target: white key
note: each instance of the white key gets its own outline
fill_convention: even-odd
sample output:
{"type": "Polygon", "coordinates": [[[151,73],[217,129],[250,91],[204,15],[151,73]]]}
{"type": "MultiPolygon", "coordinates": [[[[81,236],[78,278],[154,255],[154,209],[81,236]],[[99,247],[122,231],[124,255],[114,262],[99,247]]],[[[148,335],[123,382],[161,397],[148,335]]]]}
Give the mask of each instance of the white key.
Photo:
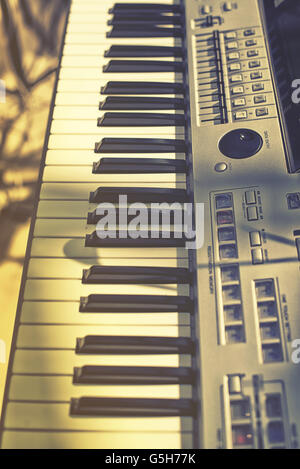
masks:
{"type": "MultiPolygon", "coordinates": [[[[158,182],[167,183],[185,182],[186,178],[185,174],[176,174],[172,173],[166,174],[151,174],[143,173],[141,168],[141,173],[137,174],[92,174],[92,166],[46,166],[43,175],[43,182],[99,182],[99,184],[103,182],[108,182],[116,184],[125,180],[133,187],[135,182],[149,182],[149,178],[158,182]]],[[[96,157],[94,161],[98,161],[96,157]]]]}
{"type": "MultiPolygon", "coordinates": [[[[190,328],[186,326],[172,326],[132,325],[124,326],[112,325],[97,325],[21,325],[18,330],[17,345],[18,348],[33,349],[74,349],[76,344],[76,338],[83,337],[88,335],[109,336],[139,336],[162,337],[190,337],[190,328]]],[[[61,314],[63,314],[63,303],[61,306],[61,314]]],[[[95,313],[95,323],[97,320],[97,313],[95,313]]]]}
{"type": "Polygon", "coordinates": [[[7,407],[5,424],[5,428],[22,429],[26,428],[29,429],[68,430],[80,430],[117,431],[126,433],[132,431],[144,431],[146,427],[148,431],[170,431],[171,428],[173,432],[186,431],[192,431],[192,418],[188,417],[180,418],[176,417],[134,418],[89,418],[82,417],[78,418],[70,417],[69,413],[70,409],[69,403],[56,404],[54,403],[47,404],[37,403],[20,403],[10,402],[7,407]]]}
{"type": "Polygon", "coordinates": [[[49,279],[27,279],[25,287],[24,300],[33,301],[39,300],[40,301],[46,300],[53,301],[73,301],[79,303],[80,297],[92,294],[102,294],[113,295],[117,292],[121,295],[153,295],[176,296],[180,294],[187,296],[189,295],[189,287],[182,285],[178,286],[174,284],[170,285],[139,285],[135,284],[129,285],[103,285],[99,284],[95,285],[90,285],[82,284],[81,280],[49,279]]]}
{"type": "MultiPolygon", "coordinates": [[[[114,110],[100,110],[95,106],[72,106],[54,106],[53,119],[74,120],[80,119],[81,121],[86,120],[95,120],[104,116],[108,112],[114,112],[114,110]]],[[[115,110],[119,113],[123,113],[130,112],[136,113],[151,114],[155,113],[173,115],[184,114],[184,110],[168,109],[170,110],[115,110]]]]}
{"type": "MultiPolygon", "coordinates": [[[[48,146],[48,149],[71,150],[71,149],[78,150],[82,149],[85,150],[94,150],[95,144],[96,142],[100,142],[103,138],[148,138],[155,139],[166,138],[183,140],[183,134],[176,134],[176,129],[165,127],[165,130],[158,133],[149,133],[149,130],[142,128],[140,133],[122,134],[118,133],[114,134],[113,132],[104,134],[105,133],[91,134],[55,134],[50,135],[48,146]],[[142,132],[144,129],[144,135],[142,132]]],[[[65,121],[56,121],[60,123],[65,121]]]]}
{"type": "MultiPolygon", "coordinates": [[[[60,183],[43,183],[41,190],[40,199],[50,200],[60,200],[64,199],[77,200],[83,200],[87,201],[89,198],[90,192],[94,192],[99,186],[99,184],[85,183],[70,183],[66,184],[60,183]]],[[[168,188],[173,188],[184,189],[186,188],[185,184],[181,183],[172,184],[170,183],[159,183],[151,181],[150,183],[134,183],[134,187],[142,187],[159,188],[163,187],[168,188]]],[[[116,186],[116,184],[110,183],[101,183],[101,187],[109,187],[116,186]]],[[[129,185],[125,182],[121,182],[117,184],[117,187],[126,187],[129,185]]]]}
{"type": "MultiPolygon", "coordinates": [[[[60,80],[94,80],[97,78],[103,82],[107,82],[106,76],[113,78],[112,74],[105,74],[104,78],[103,73],[101,66],[100,68],[102,58],[98,56],[77,56],[63,56],[62,60],[63,62],[59,74],[60,80]]],[[[168,77],[171,76],[171,83],[175,78],[178,82],[182,74],[176,73],[176,74],[168,72],[163,74],[164,73],[155,74],[156,78],[153,76],[155,82],[168,81],[168,77]],[[157,79],[157,75],[159,76],[159,80],[157,79]]],[[[123,76],[128,74],[117,74],[116,81],[128,81],[123,76]]],[[[136,75],[134,81],[140,81],[141,77],[136,75]]],[[[144,82],[151,81],[151,80],[144,76],[144,82]]],[[[107,64],[109,59],[105,59],[107,64]]]]}
{"type": "Polygon", "coordinates": [[[9,400],[40,401],[69,401],[72,397],[77,398],[84,396],[110,397],[139,398],[168,398],[172,399],[187,398],[191,398],[191,386],[167,385],[144,385],[140,386],[104,385],[85,385],[75,386],[72,382],[72,369],[70,369],[70,377],[60,376],[51,377],[43,376],[13,376],[11,382],[9,394],[9,400]]]}
{"type": "Polygon", "coordinates": [[[124,449],[144,449],[148,448],[165,449],[193,449],[193,437],[192,433],[171,432],[155,432],[149,433],[142,431],[138,432],[107,432],[103,431],[99,432],[46,432],[40,431],[36,432],[24,431],[3,431],[2,448],[5,449],[101,449],[109,449],[113,448],[124,449]]]}
{"type": "MultiPolygon", "coordinates": [[[[87,313],[83,314],[79,312],[78,304],[73,302],[68,302],[62,303],[53,301],[49,302],[29,301],[24,301],[22,307],[21,320],[22,324],[52,324],[95,325],[108,325],[117,327],[125,325],[131,325],[172,326],[190,326],[190,317],[189,313],[178,313],[174,312],[168,313],[142,314],[136,313],[102,313],[96,317],[94,313],[87,313]]],[[[132,260],[126,263],[132,265],[132,260]]],[[[91,264],[85,266],[87,269],[91,264]]],[[[59,261],[55,258],[54,262],[59,261]]],[[[148,265],[150,264],[148,259],[148,265]]]]}
{"type": "MultiPolygon", "coordinates": [[[[46,165],[82,165],[91,164],[104,158],[120,158],[120,154],[96,154],[92,151],[61,150],[49,150],[46,155],[46,165]]],[[[155,153],[147,154],[143,153],[138,155],[138,158],[165,159],[176,159],[185,160],[185,154],[181,153],[155,153]]],[[[134,156],[130,153],[128,154],[122,154],[122,158],[133,158],[134,156]]]]}
{"type": "Polygon", "coordinates": [[[173,367],[184,366],[191,367],[191,355],[180,355],[176,354],[168,355],[162,355],[158,354],[152,355],[85,355],[74,354],[74,350],[34,350],[16,349],[13,365],[13,373],[32,374],[69,374],[73,367],[78,367],[85,366],[87,362],[91,365],[106,366],[149,366],[149,362],[153,366],[168,366],[173,367]]]}
{"type": "MultiPolygon", "coordinates": [[[[106,37],[106,34],[101,34],[93,33],[92,38],[92,42],[89,44],[82,44],[83,38],[80,36],[86,37],[86,33],[76,33],[68,32],[66,36],[66,41],[63,53],[65,54],[70,53],[77,55],[83,54],[96,55],[99,53],[99,47],[101,48],[100,51],[112,45],[117,45],[124,44],[133,46],[134,45],[165,46],[170,47],[179,47],[183,44],[181,38],[168,37],[160,38],[162,37],[152,38],[144,37],[130,38],[106,37]]],[[[111,27],[108,26],[105,30],[107,32],[111,31],[111,27]]],[[[98,23],[98,28],[102,28],[101,27],[98,23]]],[[[95,21],[91,21],[91,23],[95,23],[95,21]]]]}
{"type": "MultiPolygon", "coordinates": [[[[135,82],[151,82],[162,83],[160,82],[169,83],[182,83],[182,75],[170,73],[165,76],[159,76],[160,74],[151,73],[146,75],[144,74],[140,75],[131,73],[132,74],[99,74],[96,70],[93,79],[80,79],[75,76],[72,78],[59,78],[57,91],[60,92],[96,93],[100,92],[101,87],[105,86],[110,81],[135,82]]],[[[97,101],[93,104],[98,105],[97,101]]]]}
{"type": "Polygon", "coordinates": [[[83,258],[93,258],[98,257],[99,259],[106,258],[128,259],[139,258],[147,259],[156,258],[188,258],[188,252],[186,249],[164,248],[100,248],[85,247],[85,238],[79,239],[42,238],[34,238],[32,244],[31,257],[40,257],[44,258],[46,254],[50,258],[66,258],[70,259],[83,258]]]}
{"type": "Polygon", "coordinates": [[[167,126],[155,127],[150,126],[144,127],[136,127],[132,126],[126,127],[109,127],[97,126],[97,122],[94,119],[88,120],[73,119],[75,120],[53,120],[51,127],[51,135],[73,135],[71,134],[79,135],[89,135],[94,133],[98,133],[98,138],[125,136],[134,137],[149,135],[150,138],[155,138],[155,135],[167,135],[171,138],[174,138],[179,135],[184,136],[184,127],[167,126]]]}
{"type": "MultiPolygon", "coordinates": [[[[86,216],[82,220],[78,219],[67,219],[66,217],[62,217],[62,219],[45,219],[37,218],[34,229],[34,237],[44,237],[49,238],[54,237],[77,238],[83,238],[85,234],[88,234],[97,229],[95,225],[87,225],[86,220],[86,216]]],[[[127,229],[127,220],[125,224],[121,223],[117,220],[118,226],[123,229],[127,229]]],[[[168,228],[168,222],[164,222],[166,223],[161,226],[166,231],[168,228]]],[[[147,224],[141,226],[141,228],[147,230],[148,228],[147,224]]],[[[154,228],[154,227],[158,229],[159,227],[152,224],[151,227],[154,228]]],[[[71,215],[69,213],[69,218],[71,215]]]]}
{"type": "MultiPolygon", "coordinates": [[[[100,87],[99,89],[99,93],[85,93],[81,94],[80,92],[75,93],[67,92],[57,92],[55,102],[56,105],[75,106],[89,106],[94,109],[98,108],[99,102],[104,100],[105,96],[100,94],[100,87]]],[[[172,98],[181,97],[180,95],[161,95],[164,97],[172,98]]],[[[157,97],[157,95],[148,95],[147,93],[146,97],[157,97]]]]}

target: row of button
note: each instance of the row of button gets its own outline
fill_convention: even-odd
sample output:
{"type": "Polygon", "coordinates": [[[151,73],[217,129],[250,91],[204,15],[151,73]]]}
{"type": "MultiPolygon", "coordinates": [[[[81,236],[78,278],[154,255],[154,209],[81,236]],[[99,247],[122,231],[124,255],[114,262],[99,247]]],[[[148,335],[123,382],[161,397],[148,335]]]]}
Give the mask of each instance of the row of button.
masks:
{"type": "Polygon", "coordinates": [[[247,48],[257,46],[258,43],[257,40],[252,39],[244,42],[243,43],[243,44],[240,44],[236,41],[232,41],[227,43],[226,46],[226,50],[229,51],[240,49],[244,46],[243,45],[247,48]]]}
{"type": "Polygon", "coordinates": [[[235,219],[234,215],[233,202],[233,198],[231,193],[226,193],[215,196],[215,204],[217,212],[216,217],[217,219],[218,231],[219,253],[220,259],[224,260],[227,259],[234,259],[238,258],[238,253],[236,241],[235,219]],[[230,226],[223,227],[223,225],[234,225],[230,226]],[[230,242],[232,244],[222,244],[230,242]]]}
{"type": "Polygon", "coordinates": [[[264,363],[268,363],[283,362],[283,354],[282,341],[279,320],[278,310],[275,291],[275,282],[271,278],[266,280],[256,280],[255,285],[256,296],[257,302],[258,318],[260,330],[262,355],[264,363]]]}
{"type": "MultiPolygon", "coordinates": [[[[243,85],[240,86],[236,86],[231,89],[231,93],[234,95],[246,93],[243,85]]],[[[263,91],[265,88],[265,87],[264,83],[257,83],[252,85],[252,91],[255,92],[263,91]]]]}
{"type": "Polygon", "coordinates": [[[245,335],[243,311],[241,301],[240,274],[238,264],[228,265],[221,266],[221,275],[223,298],[223,309],[225,329],[226,344],[236,344],[245,342],[245,335]],[[236,304],[237,300],[240,304],[236,304]],[[234,302],[235,304],[229,304],[234,302]]]}
{"type": "MultiPolygon", "coordinates": [[[[230,81],[232,84],[239,83],[244,81],[243,75],[241,74],[235,74],[230,77],[230,81]]],[[[263,77],[263,75],[261,71],[257,72],[253,72],[250,74],[250,78],[251,80],[255,80],[262,79],[263,77]]]]}
{"type": "MultiPolygon", "coordinates": [[[[237,8],[237,4],[235,4],[229,1],[227,1],[223,4],[222,8],[224,12],[229,12],[233,10],[233,8],[237,8]]],[[[206,5],[208,4],[204,5],[200,8],[200,13],[203,15],[208,15],[212,13],[213,11],[213,7],[210,5],[206,5]]]]}
{"type": "MultiPolygon", "coordinates": [[[[239,111],[235,113],[234,112],[234,116],[235,120],[243,120],[248,119],[248,112],[246,111],[239,111]]],[[[256,109],[256,117],[264,117],[268,115],[269,113],[269,112],[268,108],[265,107],[263,108],[256,109]]]]}
{"type": "MultiPolygon", "coordinates": [[[[253,97],[253,103],[254,105],[266,103],[267,99],[266,95],[258,95],[253,97]]],[[[247,102],[246,103],[246,98],[237,98],[233,100],[232,103],[234,107],[242,107],[246,106],[247,102]]]]}

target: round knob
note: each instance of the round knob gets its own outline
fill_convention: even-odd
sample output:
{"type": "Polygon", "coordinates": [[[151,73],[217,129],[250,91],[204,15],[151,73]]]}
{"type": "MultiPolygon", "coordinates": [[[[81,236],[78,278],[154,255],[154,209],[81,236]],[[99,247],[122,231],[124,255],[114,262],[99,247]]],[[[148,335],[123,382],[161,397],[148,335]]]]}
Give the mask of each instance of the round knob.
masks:
{"type": "Polygon", "coordinates": [[[222,154],[230,158],[235,159],[245,159],[250,157],[254,155],[259,152],[263,145],[263,140],[261,136],[256,132],[252,130],[248,129],[236,129],[231,131],[222,137],[219,143],[219,148],[222,154]]]}

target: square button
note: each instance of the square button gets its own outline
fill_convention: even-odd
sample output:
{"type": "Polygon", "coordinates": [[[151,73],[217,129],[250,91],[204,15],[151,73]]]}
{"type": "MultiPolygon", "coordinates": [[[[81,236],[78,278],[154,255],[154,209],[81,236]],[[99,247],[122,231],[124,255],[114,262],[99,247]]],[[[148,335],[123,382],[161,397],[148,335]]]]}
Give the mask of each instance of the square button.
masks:
{"type": "Polygon", "coordinates": [[[231,83],[235,83],[242,82],[243,80],[243,78],[241,74],[234,74],[236,75],[232,75],[230,78],[231,83]]]}
{"type": "Polygon", "coordinates": [[[256,195],[256,191],[252,190],[245,192],[245,198],[247,205],[251,205],[256,204],[257,200],[256,195]]]}
{"type": "Polygon", "coordinates": [[[232,52],[228,54],[227,59],[231,61],[235,60],[239,60],[240,56],[239,52],[232,52]]]}
{"type": "Polygon", "coordinates": [[[254,61],[250,61],[249,64],[249,68],[254,69],[252,68],[257,68],[261,66],[261,62],[258,60],[254,61]]]}
{"type": "Polygon", "coordinates": [[[220,256],[220,259],[224,260],[225,259],[237,259],[238,257],[237,253],[237,249],[236,245],[222,245],[224,246],[220,246],[219,252],[220,256]]]}
{"type": "Polygon", "coordinates": [[[231,285],[229,286],[224,286],[222,290],[223,290],[223,297],[225,302],[228,302],[237,301],[241,299],[241,290],[239,285],[231,285]]]}
{"type": "Polygon", "coordinates": [[[256,116],[259,117],[265,116],[268,115],[269,111],[268,112],[268,108],[259,108],[261,109],[257,109],[256,112],[256,116]]]}
{"type": "Polygon", "coordinates": [[[227,227],[229,228],[220,228],[218,231],[218,238],[219,242],[231,241],[235,241],[236,237],[235,228],[231,227],[227,227]]]}
{"type": "Polygon", "coordinates": [[[283,414],[281,400],[281,395],[279,394],[271,394],[267,396],[266,401],[266,413],[269,418],[277,418],[282,416],[283,414]]]}
{"type": "Polygon", "coordinates": [[[229,32],[225,33],[225,39],[228,40],[236,39],[237,37],[237,33],[234,31],[229,32]]]}
{"type": "Polygon", "coordinates": [[[228,282],[239,281],[239,269],[238,265],[228,265],[230,266],[225,266],[221,267],[221,272],[222,282],[224,283],[228,282]]]}
{"type": "Polygon", "coordinates": [[[257,84],[253,84],[252,87],[253,92],[263,91],[264,89],[264,83],[255,83],[257,84]]]}
{"type": "Polygon", "coordinates": [[[261,104],[266,102],[266,95],[257,95],[259,96],[255,96],[254,99],[254,103],[257,104],[261,104]]]}
{"type": "Polygon", "coordinates": [[[251,50],[247,52],[247,56],[250,57],[248,58],[258,56],[259,54],[258,50],[251,50]]]}
{"type": "Polygon", "coordinates": [[[273,297],[275,294],[274,280],[262,280],[261,281],[257,281],[255,285],[256,293],[257,298],[262,298],[273,297]]]}
{"type": "Polygon", "coordinates": [[[256,206],[252,206],[254,207],[248,207],[247,210],[247,215],[248,221],[257,221],[258,219],[258,211],[256,206]]]}
{"type": "Polygon", "coordinates": [[[259,231],[257,231],[249,233],[251,247],[257,247],[262,245],[261,234],[259,231]]]}
{"type": "Polygon", "coordinates": [[[262,77],[262,72],[253,72],[250,74],[251,80],[255,80],[263,78],[262,77]]]}
{"type": "Polygon", "coordinates": [[[283,360],[283,356],[281,344],[264,344],[263,347],[263,359],[264,363],[269,363],[282,362],[283,360]]]}
{"type": "Polygon", "coordinates": [[[230,42],[226,44],[226,48],[227,50],[231,50],[238,49],[238,43],[236,42],[230,42]]]}
{"type": "Polygon", "coordinates": [[[229,344],[234,344],[243,343],[245,340],[244,330],[243,326],[227,326],[226,329],[226,343],[229,344]]]}
{"type": "Polygon", "coordinates": [[[245,91],[243,86],[236,86],[231,89],[231,93],[234,95],[243,94],[244,92],[245,91]]]}
{"type": "Polygon", "coordinates": [[[221,194],[216,196],[215,199],[216,203],[216,207],[217,209],[232,208],[233,206],[232,194],[231,193],[227,193],[225,194],[221,194]]]}
{"type": "Polygon", "coordinates": [[[244,106],[246,105],[246,101],[245,98],[241,98],[239,99],[235,99],[233,102],[233,106],[236,107],[244,106]]]}
{"type": "Polygon", "coordinates": [[[247,37],[255,35],[255,30],[253,29],[248,29],[244,31],[244,36],[247,37]]]}
{"type": "Polygon", "coordinates": [[[264,263],[263,250],[261,249],[255,249],[253,250],[252,251],[252,261],[253,265],[257,265],[262,264],[264,263]]]}
{"type": "Polygon", "coordinates": [[[238,111],[240,112],[236,112],[234,115],[235,120],[244,120],[248,118],[248,114],[247,111],[238,111]]]}
{"type": "Polygon", "coordinates": [[[257,307],[258,309],[259,317],[262,319],[273,318],[273,319],[277,317],[277,310],[276,303],[273,301],[269,301],[265,302],[259,302],[257,307]]]}
{"type": "Polygon", "coordinates": [[[235,223],[234,222],[234,218],[233,213],[232,211],[222,211],[217,214],[217,221],[218,225],[231,224],[235,223]]]}
{"type": "Polygon", "coordinates": [[[292,194],[288,194],[287,196],[288,204],[288,208],[291,210],[300,209],[300,193],[296,193],[292,194]]]}
{"type": "Polygon", "coordinates": [[[241,70],[241,64],[239,62],[235,62],[237,63],[234,63],[230,65],[229,66],[228,68],[230,72],[237,71],[241,70]]]}
{"type": "Polygon", "coordinates": [[[230,322],[241,321],[243,318],[243,313],[241,305],[229,305],[224,307],[225,319],[226,323],[230,322]]]}
{"type": "Polygon", "coordinates": [[[252,47],[257,45],[257,41],[252,39],[253,40],[249,40],[245,42],[246,47],[252,47]]]}

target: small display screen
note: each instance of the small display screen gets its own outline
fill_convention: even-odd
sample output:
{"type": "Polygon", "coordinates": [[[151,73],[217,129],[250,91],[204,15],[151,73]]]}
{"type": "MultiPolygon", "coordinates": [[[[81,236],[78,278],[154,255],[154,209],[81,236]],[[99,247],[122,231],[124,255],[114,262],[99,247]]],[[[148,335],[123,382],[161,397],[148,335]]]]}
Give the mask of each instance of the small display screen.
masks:
{"type": "Polygon", "coordinates": [[[289,160],[289,170],[292,172],[300,172],[300,49],[300,0],[263,0],[267,27],[269,44],[271,52],[274,72],[276,79],[277,88],[284,116],[284,126],[287,133],[289,160]]]}

